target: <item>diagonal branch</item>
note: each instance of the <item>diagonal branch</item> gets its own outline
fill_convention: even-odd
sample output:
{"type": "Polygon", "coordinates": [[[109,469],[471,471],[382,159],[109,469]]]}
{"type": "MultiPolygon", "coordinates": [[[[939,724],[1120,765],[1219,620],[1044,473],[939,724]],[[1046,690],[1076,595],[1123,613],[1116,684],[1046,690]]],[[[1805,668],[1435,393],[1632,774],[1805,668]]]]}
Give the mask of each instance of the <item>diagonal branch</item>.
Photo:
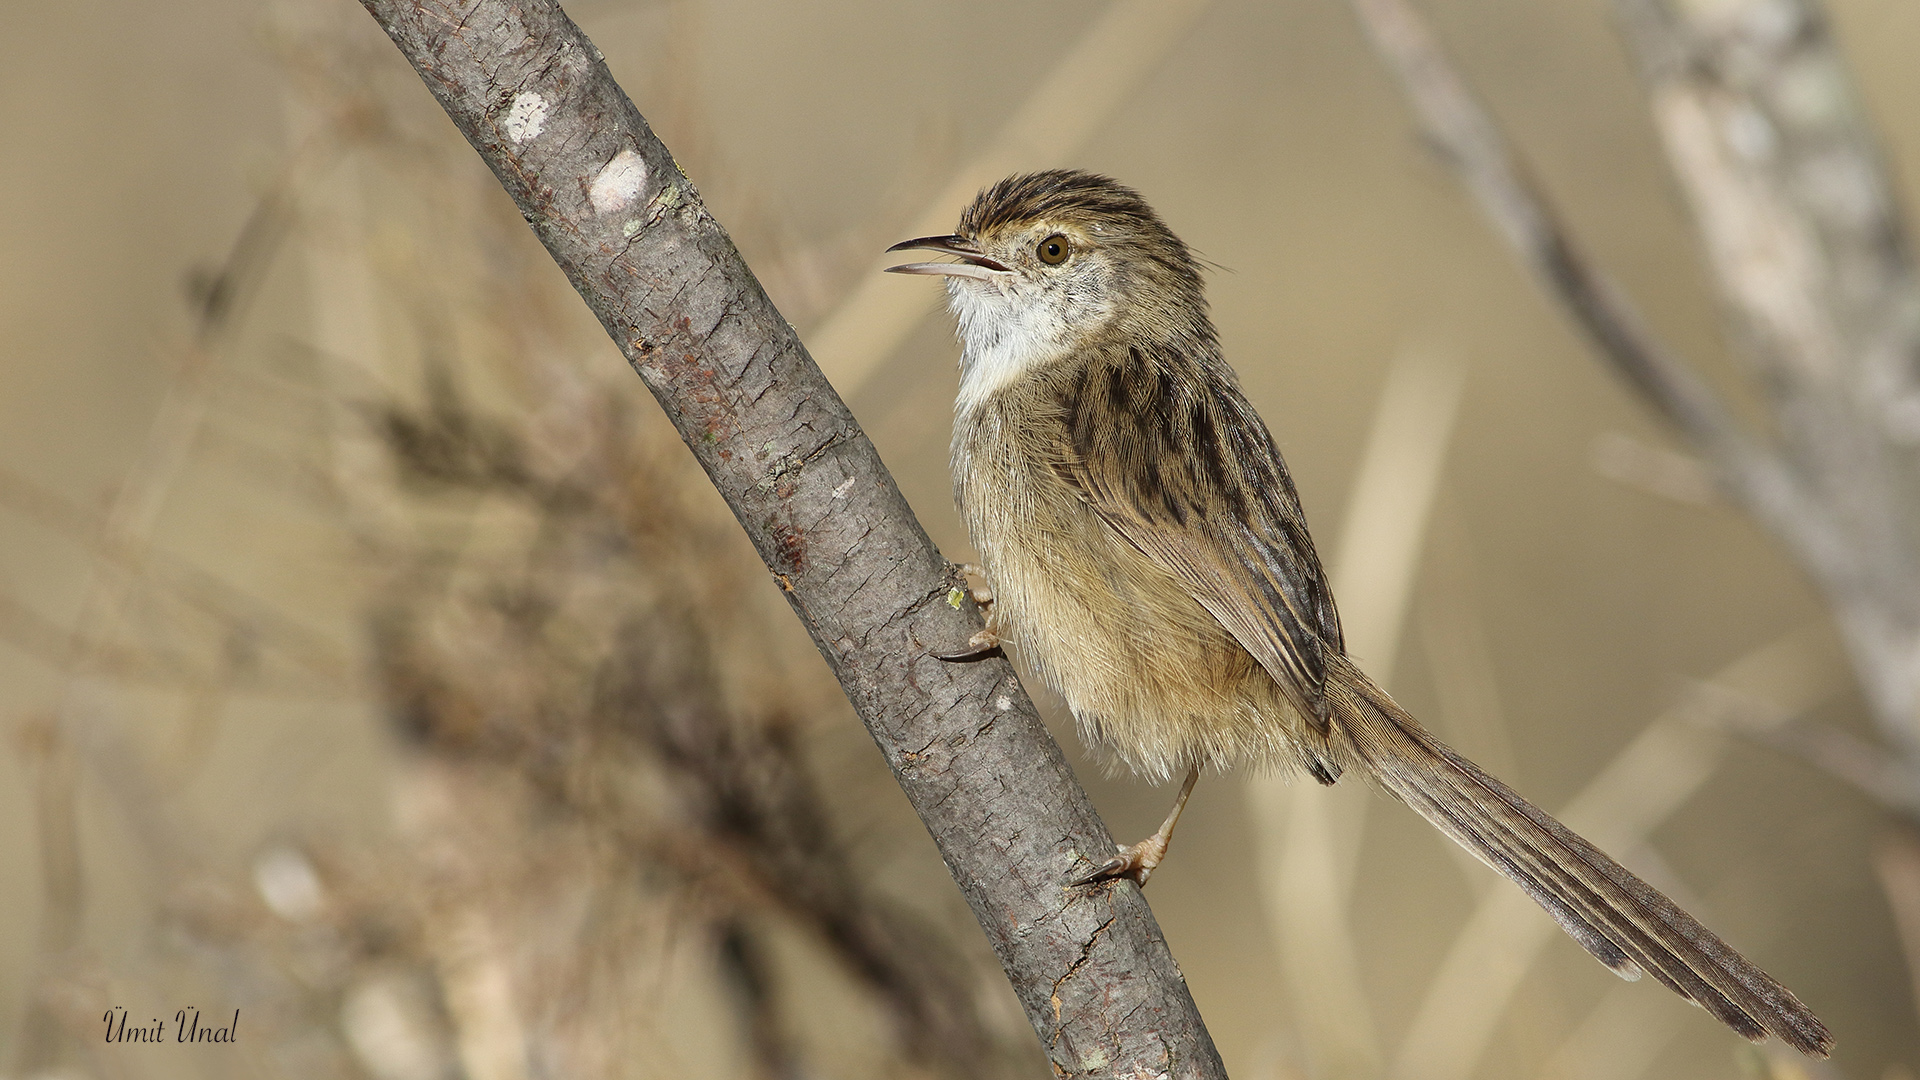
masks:
{"type": "Polygon", "coordinates": [[[363,0],[487,164],[669,416],[746,531],[867,725],[981,923],[1058,1074],[1224,1076],[1224,1069],[1148,907],[1134,887],[1068,890],[1060,883],[1114,846],[1005,661],[953,666],[931,658],[928,649],[956,646],[981,624],[955,587],[954,573],[919,526],[873,448],[586,37],[551,0],[363,0]]]}

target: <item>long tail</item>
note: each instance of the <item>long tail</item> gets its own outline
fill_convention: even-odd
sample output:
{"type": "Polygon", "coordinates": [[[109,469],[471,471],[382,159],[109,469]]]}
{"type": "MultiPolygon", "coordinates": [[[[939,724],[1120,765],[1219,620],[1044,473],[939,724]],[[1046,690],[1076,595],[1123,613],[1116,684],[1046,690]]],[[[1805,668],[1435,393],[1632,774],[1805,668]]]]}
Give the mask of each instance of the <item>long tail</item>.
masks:
{"type": "Polygon", "coordinates": [[[1791,993],[1655,889],[1431,735],[1361,672],[1342,659],[1327,681],[1338,726],[1347,729],[1354,755],[1379,783],[1484,862],[1514,881],[1595,957],[1626,979],[1647,971],[1682,996],[1699,1004],[1745,1038],[1761,1042],[1769,1032],[1803,1053],[1826,1057],[1833,1042],[1825,1026],[1791,993]]]}

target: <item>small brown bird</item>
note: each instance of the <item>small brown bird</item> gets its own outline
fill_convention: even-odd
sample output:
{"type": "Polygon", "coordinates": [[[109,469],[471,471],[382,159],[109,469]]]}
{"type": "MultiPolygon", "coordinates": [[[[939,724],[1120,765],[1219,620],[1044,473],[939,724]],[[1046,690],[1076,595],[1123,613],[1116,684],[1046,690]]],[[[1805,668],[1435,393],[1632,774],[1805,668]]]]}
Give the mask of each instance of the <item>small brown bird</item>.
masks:
{"type": "Polygon", "coordinates": [[[956,492],[990,587],[989,629],[948,660],[980,655],[1006,642],[1064,698],[1089,741],[1106,744],[1138,774],[1162,780],[1186,773],[1175,807],[1159,831],[1074,884],[1124,877],[1146,884],[1202,768],[1247,763],[1302,769],[1324,785],[1355,768],[1521,887],[1591,954],[1628,980],[1647,972],[1751,1040],[1772,1033],[1803,1053],[1826,1056],[1832,1037],[1796,997],[1658,892],[1427,732],[1346,657],[1338,615],[1282,455],[1221,354],[1195,258],[1136,192],[1105,177],[1069,170],[1014,176],[987,189],[963,212],[956,234],[907,240],[889,250],[926,249],[960,260],[895,266],[893,272],[944,276],[963,345],[951,460],[956,492]]]}

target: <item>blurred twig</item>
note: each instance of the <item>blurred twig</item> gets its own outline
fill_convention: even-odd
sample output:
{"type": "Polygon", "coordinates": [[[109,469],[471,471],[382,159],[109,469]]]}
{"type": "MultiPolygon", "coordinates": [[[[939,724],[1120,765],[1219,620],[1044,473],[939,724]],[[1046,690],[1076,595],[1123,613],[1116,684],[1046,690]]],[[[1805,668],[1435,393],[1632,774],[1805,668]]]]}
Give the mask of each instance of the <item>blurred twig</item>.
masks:
{"type": "MultiPolygon", "coordinates": [[[[377,649],[387,704],[408,740],[432,757],[443,802],[487,797],[488,787],[451,778],[498,766],[539,797],[538,819],[570,821],[625,855],[622,861],[679,880],[685,893],[710,898],[691,921],[713,924],[721,966],[740,986],[749,1046],[773,1074],[799,1053],[771,1019],[782,1003],[748,917],[777,912],[811,933],[888,1011],[910,1060],[950,1076],[987,1077],[1015,1072],[978,1012],[975,973],[938,937],[864,890],[827,826],[826,804],[806,775],[784,711],[744,716],[730,706],[717,642],[743,654],[757,652],[740,625],[752,611],[731,554],[685,507],[685,469],[668,468],[659,436],[632,430],[616,386],[594,395],[558,394],[568,411],[531,423],[478,415],[443,374],[423,407],[387,406],[371,424],[393,457],[398,488],[417,509],[442,501],[522,504],[540,524],[524,549],[494,552],[458,585],[412,572],[416,560],[403,559],[382,603],[377,649]],[[543,422],[583,441],[558,475],[534,444],[543,422]],[[638,778],[657,768],[677,797],[670,812],[633,795],[638,778]]],[[[423,842],[463,850],[457,810],[420,820],[411,831],[423,842]]],[[[456,859],[467,877],[508,858],[518,829],[456,859]]],[[[564,384],[567,374],[529,355],[524,362],[536,385],[564,384]]],[[[486,889],[447,889],[464,920],[489,918],[471,898],[486,889]]],[[[533,1049],[578,1057],[578,1045],[550,1047],[542,1033],[525,1040],[533,1049]]],[[[476,1057],[518,1061],[528,1052],[498,1047],[476,1057]]],[[[538,1003],[524,1002],[535,1015],[515,1023],[539,1033],[538,1003]]],[[[458,1029],[501,1027],[469,1022],[454,1008],[458,1029]]],[[[518,990],[521,1000],[543,996],[538,984],[518,990]]],[[[576,948],[590,954],[606,947],[582,940],[576,948]]],[[[487,902],[512,908],[510,894],[487,902]]]]}
{"type": "MultiPolygon", "coordinates": [[[[80,543],[94,545],[91,555],[126,577],[126,589],[153,589],[216,622],[228,638],[247,641],[247,648],[282,656],[299,674],[269,676],[254,662],[237,679],[251,688],[328,696],[344,693],[354,667],[331,641],[296,618],[189,561],[168,552],[116,541],[99,517],[19,475],[0,468],[0,504],[80,543]]],[[[54,623],[0,591],[0,636],[53,664],[72,662],[71,649],[91,667],[123,677],[174,685],[212,680],[211,674],[194,675],[171,657],[166,664],[137,646],[121,645],[96,630],[57,631],[54,623]]]]}
{"type": "Polygon", "coordinates": [[[1809,722],[1783,725],[1755,724],[1738,717],[1730,718],[1730,730],[1797,757],[1848,784],[1882,806],[1920,819],[1920,782],[1902,759],[1888,755],[1884,749],[1831,725],[1809,722]]]}
{"type": "MultiPolygon", "coordinates": [[[[1747,436],[1705,384],[1656,340],[1614,286],[1591,265],[1523,172],[1498,131],[1405,0],[1351,0],[1425,128],[1504,237],[1578,319],[1610,363],[1701,455],[1727,493],[1781,540],[1822,591],[1842,633],[1885,746],[1873,747],[1833,729],[1781,725],[1779,715],[1727,721],[1838,776],[1910,821],[1920,814],[1920,554],[1913,539],[1920,520],[1920,461],[1920,288],[1869,125],[1853,97],[1839,52],[1814,0],[1738,0],[1712,5],[1674,5],[1665,0],[1614,0],[1674,173],[1691,206],[1715,280],[1768,409],[1771,431],[1763,441],[1747,436]]],[[[1463,1076],[1487,1038],[1494,1012],[1460,1013],[1464,983],[1494,977],[1510,993],[1531,953],[1488,952],[1507,918],[1488,904],[1462,936],[1401,1051],[1401,1075],[1463,1076]]],[[[1898,860],[1882,860],[1888,897],[1902,919],[1909,919],[1898,860]]]]}
{"type": "Polygon", "coordinates": [[[1466,374],[1457,360],[1410,348],[1397,356],[1390,366],[1353,484],[1330,569],[1341,599],[1342,624],[1351,622],[1347,653],[1386,681],[1392,677],[1443,467],[1462,397],[1466,374]]]}
{"type": "MultiPolygon", "coordinates": [[[[1427,599],[1416,613],[1415,628],[1437,703],[1440,732],[1456,749],[1508,783],[1519,784],[1522,776],[1486,626],[1469,525],[1465,512],[1457,504],[1436,514],[1432,552],[1434,567],[1427,599]]],[[[1450,842],[1445,849],[1466,856],[1463,866],[1471,862],[1475,879],[1492,884],[1495,879],[1481,876],[1478,861],[1450,842]]]]}
{"type": "Polygon", "coordinates": [[[756,1080],[800,1080],[805,1075],[790,1046],[779,1032],[778,998],[772,986],[774,979],[763,946],[743,920],[735,920],[722,927],[721,950],[724,966],[749,1018],[748,1042],[757,1066],[756,1080]]]}
{"type": "Polygon", "coordinates": [[[1709,388],[1654,336],[1620,289],[1588,260],[1515,158],[1498,129],[1465,84],[1406,0],[1351,0],[1378,51],[1399,80],[1429,139],[1457,172],[1505,240],[1563,303],[1601,348],[1602,356],[1660,413],[1706,453],[1735,494],[1787,537],[1795,548],[1835,574],[1843,572],[1844,546],[1822,523],[1798,517],[1810,494],[1783,460],[1746,437],[1709,388]]]}
{"type": "Polygon", "coordinates": [[[1595,1006],[1546,1061],[1538,1075],[1566,1080],[1636,1080],[1647,1073],[1660,1053],[1681,1029],[1684,1014],[1656,995],[1641,993],[1638,986],[1623,983],[1610,987],[1595,1006]]]}
{"type": "Polygon", "coordinates": [[[1721,492],[1711,471],[1695,456],[1651,444],[1621,431],[1611,430],[1597,435],[1589,447],[1588,460],[1594,471],[1613,480],[1678,503],[1702,506],[1722,504],[1721,492]]]}
{"type": "Polygon", "coordinates": [[[42,971],[29,1006],[29,1019],[40,1018],[42,1023],[19,1028],[21,1040],[15,1055],[22,1062],[51,1062],[58,1051],[62,1026],[54,1021],[55,1004],[47,999],[54,991],[53,976],[71,962],[85,912],[77,800],[79,757],[66,732],[53,717],[40,716],[25,721],[18,732],[18,745],[35,772],[35,810],[41,881],[41,919],[36,943],[42,971]]]}
{"type": "Polygon", "coordinates": [[[1884,738],[1910,761],[1920,764],[1920,550],[1915,543],[1920,434],[1920,288],[1871,129],[1854,97],[1838,48],[1814,0],[1751,0],[1682,9],[1664,0],[1615,0],[1614,7],[1639,66],[1669,162],[1692,209],[1715,281],[1769,409],[1779,453],[1801,481],[1790,503],[1775,506],[1742,492],[1746,508],[1783,539],[1823,589],[1854,654],[1856,669],[1884,738]]]}
{"type": "Polygon", "coordinates": [[[1884,738],[1909,759],[1920,760],[1920,557],[1911,538],[1916,521],[1914,448],[1920,433],[1920,296],[1867,127],[1857,114],[1837,51],[1812,5],[1801,0],[1743,0],[1699,9],[1690,22],[1661,0],[1617,0],[1638,57],[1671,162],[1695,209],[1718,284],[1750,348],[1778,436],[1764,441],[1746,434],[1704,381],[1654,337],[1618,287],[1592,265],[1522,168],[1495,125],[1405,0],[1351,0],[1354,8],[1432,139],[1505,239],[1593,338],[1603,358],[1704,457],[1730,496],[1780,539],[1820,587],[1835,615],[1884,738]]]}
{"type": "MultiPolygon", "coordinates": [[[[218,266],[188,282],[195,316],[191,338],[180,353],[143,442],[95,529],[78,611],[62,635],[53,664],[61,679],[60,697],[52,722],[61,730],[58,739],[88,743],[87,726],[100,722],[99,709],[89,710],[87,677],[98,672],[102,660],[112,664],[119,650],[99,653],[125,606],[130,589],[146,568],[148,548],[169,494],[190,461],[207,412],[213,381],[239,314],[253,294],[285,231],[298,187],[315,158],[330,151],[331,140],[316,137],[283,164],[218,266]]],[[[23,1075],[35,1075],[57,1063],[66,1029],[38,992],[32,994],[19,1030],[38,1033],[15,1050],[13,1067],[23,1075]]],[[[36,982],[44,987],[60,978],[64,958],[44,950],[36,963],[36,982]]],[[[42,887],[64,889],[72,904],[81,904],[85,891],[49,880],[42,887]]],[[[53,805],[48,796],[37,809],[43,818],[73,812],[53,805]]],[[[71,873],[77,881],[83,864],[76,850],[70,859],[71,873]]],[[[7,487],[17,497],[27,490],[18,481],[7,487]]],[[[78,833],[54,831],[78,845],[78,833]]],[[[48,520],[69,519],[70,513],[56,512],[48,520]]],[[[59,919],[58,905],[49,905],[48,915],[59,919]]],[[[31,615],[14,604],[12,616],[31,615]]],[[[70,800],[75,785],[61,787],[70,800]]],[[[52,504],[34,499],[42,509],[52,504]]]]}

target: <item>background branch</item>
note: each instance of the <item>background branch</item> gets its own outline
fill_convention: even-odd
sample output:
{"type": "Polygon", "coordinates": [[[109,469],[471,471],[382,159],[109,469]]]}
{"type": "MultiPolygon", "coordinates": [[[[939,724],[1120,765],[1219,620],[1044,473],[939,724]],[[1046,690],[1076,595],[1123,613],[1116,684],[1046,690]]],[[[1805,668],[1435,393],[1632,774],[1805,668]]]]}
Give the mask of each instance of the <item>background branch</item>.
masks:
{"type": "Polygon", "coordinates": [[[364,1],[506,189],[560,266],[658,399],[748,533],[884,753],[987,933],[1058,1074],[1153,1072],[1185,1077],[1225,1075],[1216,1052],[1144,901],[1132,887],[1069,892],[1059,882],[1113,844],[1005,662],[952,666],[928,658],[927,648],[963,641],[978,624],[977,614],[949,601],[953,572],[917,524],[873,449],[682,175],[578,28],[552,3],[364,1]]]}
{"type": "Polygon", "coordinates": [[[1754,512],[1792,547],[1822,587],[1855,654],[1857,669],[1885,739],[1911,760],[1920,760],[1920,659],[1920,557],[1911,540],[1916,519],[1914,447],[1920,432],[1920,292],[1877,148],[1820,7],[1806,0],[1732,4],[1685,14],[1664,0],[1615,0],[1614,8],[1640,72],[1670,165],[1697,222],[1710,268],[1743,358],[1764,397],[1781,452],[1804,480],[1793,517],[1822,523],[1832,540],[1824,553],[1795,542],[1788,524],[1754,512]]]}
{"type": "Polygon", "coordinates": [[[1830,603],[1884,737],[1910,759],[1920,752],[1920,559],[1910,539],[1920,508],[1914,504],[1913,429],[1907,424],[1920,348],[1920,299],[1872,143],[1854,108],[1837,52],[1812,6],[1800,2],[1719,5],[1703,26],[1686,22],[1661,0],[1619,0],[1618,9],[1641,64],[1670,163],[1693,204],[1715,277],[1770,404],[1773,432],[1766,440],[1747,435],[1712,390],[1647,328],[1644,320],[1565,228],[1419,16],[1404,0],[1352,0],[1353,7],[1430,137],[1506,241],[1575,317],[1609,364],[1707,460],[1732,498],[1784,543],[1830,603]]]}

